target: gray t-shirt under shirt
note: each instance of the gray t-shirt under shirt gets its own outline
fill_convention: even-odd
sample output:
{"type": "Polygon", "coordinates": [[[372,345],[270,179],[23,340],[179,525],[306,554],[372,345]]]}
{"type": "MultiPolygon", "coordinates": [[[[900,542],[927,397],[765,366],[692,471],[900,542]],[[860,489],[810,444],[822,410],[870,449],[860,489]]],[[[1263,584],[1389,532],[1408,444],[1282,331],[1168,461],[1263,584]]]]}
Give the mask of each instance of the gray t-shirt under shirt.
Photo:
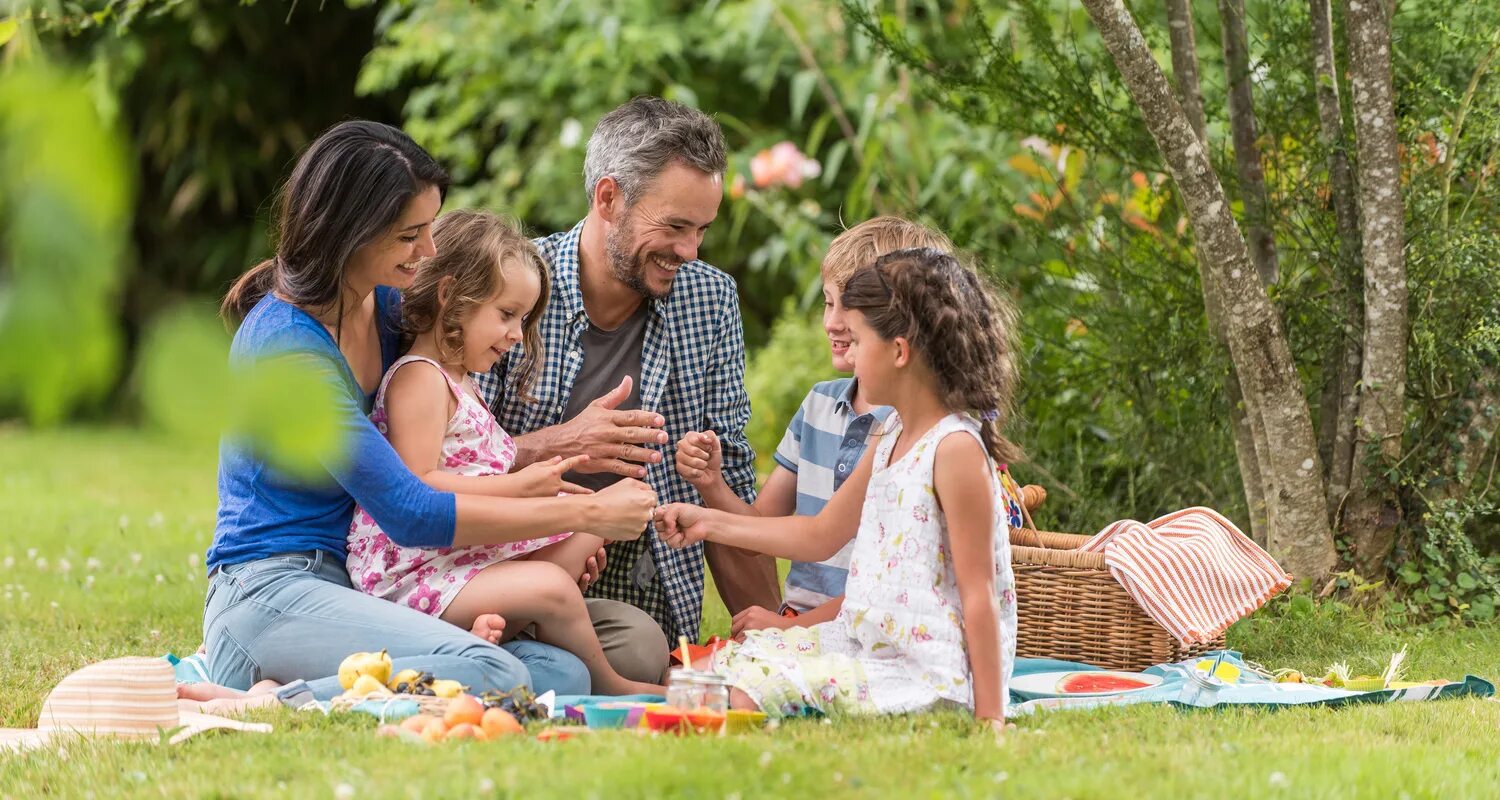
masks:
{"type": "MultiPolygon", "coordinates": [[[[649,308],[648,301],[643,301],[637,311],[618,327],[612,330],[604,330],[590,322],[579,339],[584,359],[561,418],[564,423],[583,411],[589,404],[617,386],[627,374],[632,380],[630,395],[617,407],[620,411],[640,409],[641,359],[649,308]]],[[[597,491],[618,481],[621,476],[611,473],[583,473],[571,472],[564,476],[566,480],[597,491]]]]}

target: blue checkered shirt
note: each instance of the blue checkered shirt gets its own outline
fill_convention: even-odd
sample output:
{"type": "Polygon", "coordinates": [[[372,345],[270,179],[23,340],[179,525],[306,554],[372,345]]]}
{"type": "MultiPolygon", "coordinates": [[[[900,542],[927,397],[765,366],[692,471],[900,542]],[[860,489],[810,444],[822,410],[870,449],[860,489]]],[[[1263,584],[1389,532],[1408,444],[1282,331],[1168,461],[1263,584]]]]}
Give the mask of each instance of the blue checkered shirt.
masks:
{"type": "MultiPolygon", "coordinates": [[[[732,277],[697,259],[681,265],[668,298],[647,301],[650,305],[641,357],[640,408],[661,414],[670,440],[667,445],[646,445],[662,453],[662,463],[647,466],[646,480],[662,502],[702,502],[695,489],[678,475],[674,467],[675,443],[688,432],[713,429],[722,441],[724,479],[745,502],[755,501],[754,452],[743,432],[750,415],[750,402],[744,387],[745,352],[737,291],[732,277]]],[[[544,360],[535,386],[530,390],[537,402],[524,404],[516,391],[503,391],[510,367],[525,355],[519,344],[488,373],[474,375],[480,393],[506,431],[518,436],[560,423],[584,357],[580,340],[589,323],[579,285],[579,243],[583,222],[572,229],[533,241],[551,267],[551,296],[540,325],[544,360]]],[[[701,619],[704,582],[702,544],[677,550],[669,547],[649,528],[639,540],[611,544],[605,571],[587,594],[628,602],[650,613],[674,642],[679,633],[697,641],[701,619]],[[656,567],[655,577],[642,583],[632,576],[636,563],[647,547],[656,567]]]]}

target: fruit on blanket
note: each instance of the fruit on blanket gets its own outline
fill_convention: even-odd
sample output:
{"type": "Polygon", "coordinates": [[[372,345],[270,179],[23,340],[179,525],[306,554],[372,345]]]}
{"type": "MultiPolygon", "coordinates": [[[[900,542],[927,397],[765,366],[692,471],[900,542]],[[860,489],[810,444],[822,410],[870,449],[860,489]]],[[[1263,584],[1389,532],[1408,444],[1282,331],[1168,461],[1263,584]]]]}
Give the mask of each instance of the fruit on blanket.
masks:
{"type": "Polygon", "coordinates": [[[348,689],[348,694],[361,697],[380,696],[389,696],[391,693],[384,683],[370,675],[360,675],[348,689]]]}
{"type": "Polygon", "coordinates": [[[489,708],[483,713],[480,725],[487,737],[492,739],[507,735],[524,733],[524,728],[516,718],[505,710],[498,708],[489,708]]]}
{"type": "Polygon", "coordinates": [[[383,686],[390,680],[392,665],[388,652],[384,650],[377,653],[367,652],[358,652],[346,657],[339,666],[338,673],[340,685],[345,689],[351,689],[360,676],[371,676],[383,686]]]}
{"type": "Polygon", "coordinates": [[[411,669],[404,669],[392,676],[386,685],[394,692],[400,692],[407,691],[400,688],[405,683],[409,689],[413,683],[416,683],[422,674],[419,670],[411,669]]]}
{"type": "Polygon", "coordinates": [[[1281,683],[1304,683],[1304,676],[1300,671],[1288,668],[1276,671],[1273,676],[1276,682],[1281,683]]]}
{"type": "Polygon", "coordinates": [[[465,687],[457,681],[451,680],[434,680],[430,686],[436,696],[440,698],[455,698],[465,690],[465,687]]]}
{"type": "Polygon", "coordinates": [[[449,727],[445,736],[445,741],[467,739],[482,739],[483,735],[481,729],[469,723],[462,723],[449,727]]]}
{"type": "Polygon", "coordinates": [[[422,739],[430,743],[434,743],[442,741],[446,737],[448,730],[448,726],[440,718],[432,717],[427,722],[420,734],[422,739]]]}
{"type": "Polygon", "coordinates": [[[407,718],[399,724],[402,729],[417,735],[421,735],[429,722],[438,719],[430,715],[423,714],[419,714],[407,718]]]}
{"type": "Polygon", "coordinates": [[[460,694],[449,702],[443,720],[451,727],[461,724],[480,725],[485,710],[477,698],[467,694],[460,694]]]}
{"type": "Polygon", "coordinates": [[[1061,694],[1086,694],[1129,691],[1148,687],[1152,685],[1149,681],[1131,678],[1124,675],[1109,673],[1075,672],[1066,675],[1058,681],[1056,691],[1061,694]]]}

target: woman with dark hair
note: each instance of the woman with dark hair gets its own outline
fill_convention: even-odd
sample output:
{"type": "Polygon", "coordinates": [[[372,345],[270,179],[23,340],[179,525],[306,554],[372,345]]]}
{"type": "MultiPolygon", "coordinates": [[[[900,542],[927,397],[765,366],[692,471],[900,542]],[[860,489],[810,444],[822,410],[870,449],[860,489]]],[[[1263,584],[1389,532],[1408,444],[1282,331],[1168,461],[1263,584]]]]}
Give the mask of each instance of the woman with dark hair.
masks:
{"type": "Polygon", "coordinates": [[[505,543],[581,528],[613,540],[639,537],[655,504],[654,492],[636,480],[590,495],[506,499],[436,491],[412,474],[366,416],[379,380],[397,357],[400,315],[398,290],[411,284],[419,260],[436,253],[430,231],[449,179],[441,167],[407,135],[392,126],[353,120],[326,130],[300,157],[280,197],[276,254],[238,279],[222,303],[225,320],[239,322],[230,355],[236,366],[289,358],[314,369],[333,385],[345,448],[323,460],[319,475],[282,472],[244,438],[226,437],[220,447],[218,524],[206,561],[211,574],[203,623],[212,684],[183,690],[189,699],[232,697],[262,680],[267,686],[296,681],[279,692],[285,698],[304,689],[324,700],[342,691],[335,674],[341,660],[352,652],[388,650],[395,670],[413,668],[461,682],[475,691],[508,690],[531,681],[566,692],[588,691],[588,673],[575,657],[537,642],[514,642],[503,649],[434,617],[353,590],[345,567],[346,537],[356,500],[399,545],[421,547],[505,543]]]}

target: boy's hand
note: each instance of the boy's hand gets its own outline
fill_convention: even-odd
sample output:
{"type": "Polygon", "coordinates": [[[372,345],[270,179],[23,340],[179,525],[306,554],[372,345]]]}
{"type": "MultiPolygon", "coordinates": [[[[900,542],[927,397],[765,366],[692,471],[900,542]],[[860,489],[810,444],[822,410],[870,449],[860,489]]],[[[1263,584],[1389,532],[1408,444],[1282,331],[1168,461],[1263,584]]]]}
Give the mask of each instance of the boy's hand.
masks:
{"type": "Polygon", "coordinates": [[[676,468],[679,474],[693,486],[700,489],[722,479],[722,449],[715,431],[690,432],[678,442],[676,454],[676,468]]]}
{"type": "Polygon", "coordinates": [[[563,480],[563,476],[588,460],[589,456],[585,454],[564,459],[560,456],[555,456],[547,460],[531,464],[513,474],[521,486],[522,497],[552,497],[562,493],[573,494],[591,494],[592,490],[563,480]]]}
{"type": "Polygon", "coordinates": [[[704,540],[708,538],[708,524],[709,510],[701,507],[682,503],[674,503],[658,507],[655,511],[655,524],[658,537],[672,547],[679,549],[704,540]]]}
{"type": "Polygon", "coordinates": [[[732,618],[731,638],[739,639],[746,630],[757,630],[773,628],[784,629],[797,626],[795,617],[787,617],[760,606],[751,606],[741,611],[732,618]]]}

